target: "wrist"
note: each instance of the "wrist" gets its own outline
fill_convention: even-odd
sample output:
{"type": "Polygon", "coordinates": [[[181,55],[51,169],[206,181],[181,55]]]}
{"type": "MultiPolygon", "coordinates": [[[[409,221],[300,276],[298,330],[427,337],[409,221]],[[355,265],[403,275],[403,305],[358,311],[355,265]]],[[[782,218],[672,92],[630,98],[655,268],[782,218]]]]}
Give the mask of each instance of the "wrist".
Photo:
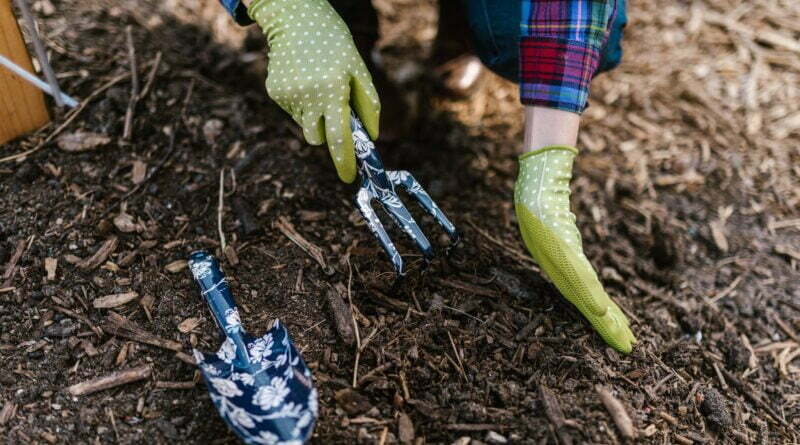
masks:
{"type": "Polygon", "coordinates": [[[524,139],[520,154],[537,150],[549,146],[567,146],[574,147],[577,143],[577,138],[580,121],[580,115],[562,110],[537,106],[526,106],[524,112],[525,116],[524,139]]]}

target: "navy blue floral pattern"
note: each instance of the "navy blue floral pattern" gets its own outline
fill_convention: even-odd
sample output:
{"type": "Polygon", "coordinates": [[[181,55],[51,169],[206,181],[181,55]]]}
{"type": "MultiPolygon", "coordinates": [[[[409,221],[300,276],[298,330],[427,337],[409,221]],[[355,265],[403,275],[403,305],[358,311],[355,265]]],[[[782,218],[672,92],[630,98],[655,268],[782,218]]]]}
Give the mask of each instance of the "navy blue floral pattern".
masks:
{"type": "Polygon", "coordinates": [[[450,237],[453,245],[459,241],[459,234],[455,227],[439,208],[429,195],[408,171],[386,171],[372,141],[358,117],[351,112],[350,123],[357,161],[357,168],[362,182],[355,198],[356,207],[365,219],[370,230],[374,234],[389,257],[398,275],[404,275],[402,258],[370,204],[371,200],[377,200],[396,223],[414,242],[427,262],[434,257],[433,247],[395,191],[395,186],[401,186],[440,224],[450,237]]]}
{"type": "Polygon", "coordinates": [[[219,350],[214,354],[206,354],[194,349],[194,356],[207,384],[211,399],[230,428],[247,444],[276,445],[301,445],[311,436],[318,414],[318,397],[310,371],[295,348],[285,327],[277,320],[266,334],[260,337],[252,337],[245,332],[226,280],[216,259],[204,252],[195,252],[190,256],[189,267],[225,339],[219,350]]]}

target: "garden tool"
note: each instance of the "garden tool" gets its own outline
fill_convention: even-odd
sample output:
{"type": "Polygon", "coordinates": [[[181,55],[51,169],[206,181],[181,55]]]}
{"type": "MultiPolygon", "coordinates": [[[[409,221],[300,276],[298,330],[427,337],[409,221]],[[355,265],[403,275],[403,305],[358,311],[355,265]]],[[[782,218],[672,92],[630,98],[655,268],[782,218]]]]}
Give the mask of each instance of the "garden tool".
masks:
{"type": "Polygon", "coordinates": [[[195,349],[194,356],[207,385],[211,399],[222,417],[233,431],[247,444],[301,444],[311,436],[318,413],[317,391],[314,387],[311,373],[291,341],[285,327],[277,320],[264,336],[252,337],[244,331],[237,308],[217,259],[203,251],[191,253],[188,265],[224,338],[223,344],[215,354],[205,354],[195,349]]]}
{"type": "Polygon", "coordinates": [[[404,276],[403,260],[370,204],[373,199],[377,200],[394,221],[413,241],[421,253],[427,265],[434,257],[433,247],[395,191],[395,186],[400,186],[418,202],[439,224],[445,230],[451,241],[450,248],[456,245],[461,238],[455,227],[439,208],[429,195],[408,171],[386,171],[373,142],[356,114],[351,111],[350,124],[355,149],[357,169],[362,182],[355,198],[356,207],[366,220],[368,226],[390,259],[398,275],[404,276]]]}

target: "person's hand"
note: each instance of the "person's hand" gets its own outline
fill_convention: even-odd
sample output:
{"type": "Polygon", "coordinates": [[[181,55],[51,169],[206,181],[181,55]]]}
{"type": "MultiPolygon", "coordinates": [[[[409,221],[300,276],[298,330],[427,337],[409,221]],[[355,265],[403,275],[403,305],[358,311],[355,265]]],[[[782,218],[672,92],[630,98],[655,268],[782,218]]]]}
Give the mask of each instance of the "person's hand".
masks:
{"type": "Polygon", "coordinates": [[[269,42],[267,89],[269,96],[301,126],[306,140],[311,146],[327,143],[339,176],[344,182],[352,182],[356,175],[355,155],[349,124],[351,103],[373,140],[378,136],[380,105],[378,96],[364,62],[358,52],[346,25],[326,0],[254,0],[248,9],[248,14],[261,26],[269,42]]]}
{"type": "Polygon", "coordinates": [[[570,192],[569,184],[574,157],[579,152],[574,147],[562,145],[551,145],[525,154],[520,157],[520,170],[515,189],[515,206],[517,217],[524,243],[543,273],[551,280],[560,293],[578,309],[608,345],[623,353],[630,353],[636,340],[630,328],[628,319],[620,308],[606,293],[593,268],[583,251],[581,235],[575,224],[576,218],[570,210],[569,196],[570,192]]]}

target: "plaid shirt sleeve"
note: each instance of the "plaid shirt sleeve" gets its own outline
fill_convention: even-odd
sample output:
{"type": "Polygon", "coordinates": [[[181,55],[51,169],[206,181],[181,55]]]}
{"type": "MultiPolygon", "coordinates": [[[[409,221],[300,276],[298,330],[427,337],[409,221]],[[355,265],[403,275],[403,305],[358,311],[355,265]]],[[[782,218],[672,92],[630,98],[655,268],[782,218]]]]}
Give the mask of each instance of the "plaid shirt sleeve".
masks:
{"type": "Polygon", "coordinates": [[[616,13],[617,0],[522,0],[522,18],[520,38],[520,95],[522,104],[549,107],[577,113],[581,113],[587,105],[590,82],[599,64],[602,49],[608,37],[608,27],[616,13]]]}

